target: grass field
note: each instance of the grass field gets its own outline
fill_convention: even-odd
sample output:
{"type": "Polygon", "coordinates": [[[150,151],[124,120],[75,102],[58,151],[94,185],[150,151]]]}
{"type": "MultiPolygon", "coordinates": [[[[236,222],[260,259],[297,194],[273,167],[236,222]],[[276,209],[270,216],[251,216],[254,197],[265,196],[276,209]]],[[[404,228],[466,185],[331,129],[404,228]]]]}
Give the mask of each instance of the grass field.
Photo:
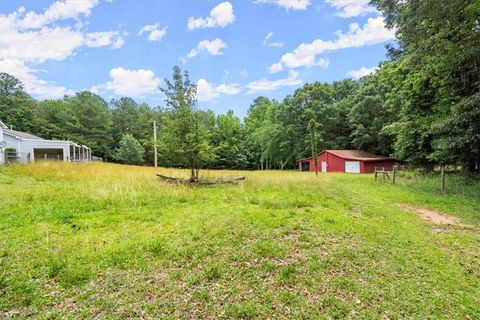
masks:
{"type": "MultiPolygon", "coordinates": [[[[447,179],[447,194],[438,193],[438,178],[399,177],[397,186],[382,181],[374,182],[372,175],[316,174],[296,172],[204,172],[209,176],[234,176],[245,174],[247,178],[243,185],[196,187],[170,185],[157,180],[154,168],[101,164],[42,163],[33,165],[0,167],[0,317],[53,319],[60,318],[182,318],[401,319],[480,319],[480,186],[447,179]],[[416,209],[428,210],[458,218],[458,225],[441,225],[422,219],[416,209]]],[[[160,173],[174,175],[182,172],[159,168],[160,173]]]]}

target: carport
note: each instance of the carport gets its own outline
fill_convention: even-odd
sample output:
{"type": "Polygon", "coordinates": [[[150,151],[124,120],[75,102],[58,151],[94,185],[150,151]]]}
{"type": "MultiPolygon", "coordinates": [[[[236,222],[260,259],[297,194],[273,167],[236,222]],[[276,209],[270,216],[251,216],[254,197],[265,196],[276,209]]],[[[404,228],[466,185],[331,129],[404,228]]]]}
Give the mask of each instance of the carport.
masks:
{"type": "MultiPolygon", "coordinates": [[[[4,141],[6,147],[14,150],[12,158],[15,162],[26,163],[34,161],[60,161],[83,162],[87,162],[91,161],[91,149],[87,146],[68,141],[54,140],[47,140],[31,134],[10,129],[0,120],[0,141],[4,141]]],[[[0,164],[9,159],[4,159],[4,155],[2,152],[0,160],[0,164]]]]}
{"type": "Polygon", "coordinates": [[[63,148],[33,148],[34,161],[48,160],[63,161],[64,157],[64,155],[63,148]]]}

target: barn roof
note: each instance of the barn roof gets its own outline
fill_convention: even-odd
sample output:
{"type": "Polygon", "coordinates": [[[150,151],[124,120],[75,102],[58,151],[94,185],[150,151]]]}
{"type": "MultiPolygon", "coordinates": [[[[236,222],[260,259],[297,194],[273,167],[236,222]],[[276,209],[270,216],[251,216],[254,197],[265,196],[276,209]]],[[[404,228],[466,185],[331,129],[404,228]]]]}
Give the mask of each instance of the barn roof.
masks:
{"type": "Polygon", "coordinates": [[[368,161],[389,160],[394,160],[388,157],[376,155],[365,151],[359,150],[326,150],[323,152],[328,152],[337,156],[344,159],[355,160],[368,161]]]}
{"type": "MultiPolygon", "coordinates": [[[[393,159],[388,157],[376,155],[365,151],[359,150],[325,150],[321,152],[320,152],[317,156],[325,152],[335,155],[343,159],[351,160],[368,161],[390,160],[394,160],[393,159]]],[[[304,161],[312,159],[312,157],[297,160],[297,162],[300,161],[304,161]]]]}
{"type": "Polygon", "coordinates": [[[3,128],[4,133],[7,134],[20,138],[27,139],[44,140],[43,138],[30,134],[19,131],[14,130],[5,128],[4,130],[3,128]]]}

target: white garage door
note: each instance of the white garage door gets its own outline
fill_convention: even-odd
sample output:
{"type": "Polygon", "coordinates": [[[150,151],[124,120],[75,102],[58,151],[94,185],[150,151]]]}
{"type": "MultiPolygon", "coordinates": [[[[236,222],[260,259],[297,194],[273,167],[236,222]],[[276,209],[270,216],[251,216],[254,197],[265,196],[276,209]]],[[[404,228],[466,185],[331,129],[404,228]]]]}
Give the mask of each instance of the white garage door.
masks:
{"type": "Polygon", "coordinates": [[[348,173],[360,173],[360,162],[358,161],[346,161],[345,164],[345,172],[348,173]]]}

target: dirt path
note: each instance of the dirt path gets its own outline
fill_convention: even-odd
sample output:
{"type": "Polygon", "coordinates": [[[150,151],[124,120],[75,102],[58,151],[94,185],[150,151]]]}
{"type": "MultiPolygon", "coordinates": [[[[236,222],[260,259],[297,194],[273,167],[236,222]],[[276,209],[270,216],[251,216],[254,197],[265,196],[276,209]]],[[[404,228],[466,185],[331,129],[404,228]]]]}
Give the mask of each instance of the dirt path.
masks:
{"type": "Polygon", "coordinates": [[[463,224],[457,217],[450,216],[446,214],[433,210],[425,208],[419,206],[415,206],[406,204],[396,204],[395,206],[405,211],[410,211],[415,212],[423,219],[427,221],[431,222],[435,224],[442,225],[456,226],[464,228],[472,228],[472,226],[467,224],[463,224]]]}

